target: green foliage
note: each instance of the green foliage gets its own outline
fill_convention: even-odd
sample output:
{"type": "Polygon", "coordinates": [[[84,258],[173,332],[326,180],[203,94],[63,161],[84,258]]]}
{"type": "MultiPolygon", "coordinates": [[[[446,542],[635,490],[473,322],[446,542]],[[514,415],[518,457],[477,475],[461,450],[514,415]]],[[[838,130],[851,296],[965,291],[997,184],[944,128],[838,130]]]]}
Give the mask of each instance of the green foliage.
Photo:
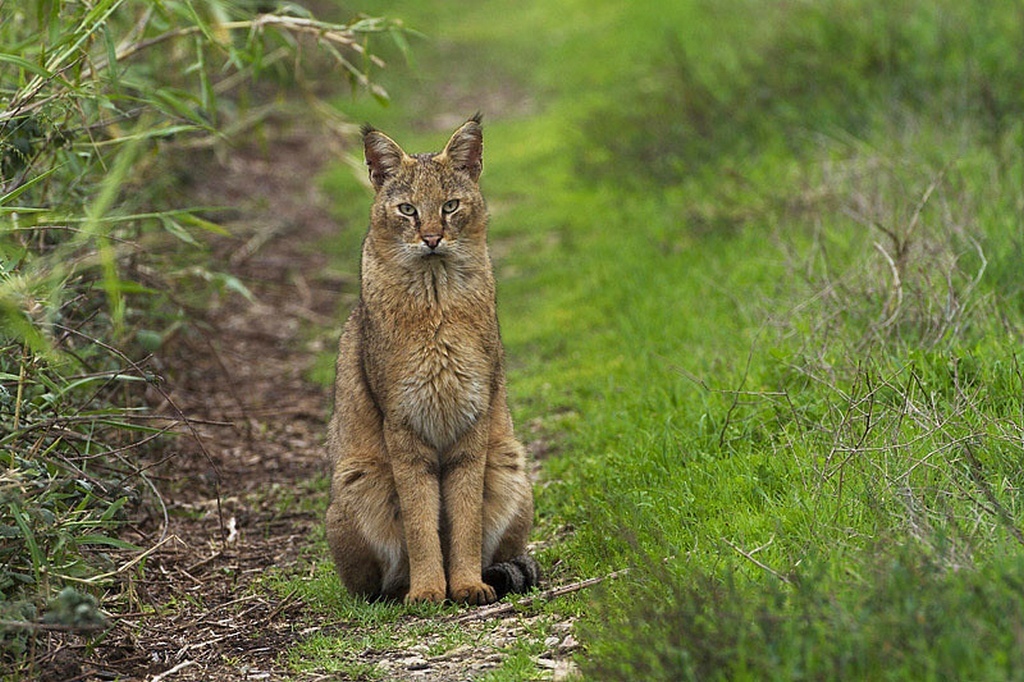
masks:
{"type": "Polygon", "coordinates": [[[173,427],[173,420],[151,421],[143,407],[142,388],[163,392],[145,357],[192,319],[189,291],[249,294],[237,279],[195,262],[208,236],[226,234],[210,217],[214,209],[177,207],[175,160],[223,145],[233,135],[256,127],[271,110],[263,83],[276,82],[328,117],[341,118],[315,98],[310,73],[325,73],[385,100],[388,94],[370,78],[382,63],[367,50],[371,36],[390,35],[404,47],[400,25],[365,16],[348,25],[320,21],[299,4],[172,1],[104,0],[89,3],[41,0],[34,2],[0,2],[0,314],[0,600],[8,604],[2,637],[21,643],[52,594],[58,594],[47,616],[78,630],[94,610],[93,595],[60,590],[68,583],[98,591],[123,563],[118,557],[137,549],[118,539],[118,530],[151,483],[130,455],[173,427]]]}
{"type": "Polygon", "coordinates": [[[642,623],[641,628],[615,622],[616,638],[602,636],[584,670],[589,678],[604,680],[812,680],[832,679],[913,680],[965,679],[982,680],[1019,680],[1024,657],[1018,637],[1024,594],[1021,557],[1004,557],[977,571],[959,573],[912,548],[882,546],[845,568],[845,576],[833,576],[828,559],[809,558],[787,581],[754,586],[733,572],[720,577],[698,570],[677,577],[661,567],[650,569],[663,579],[642,589],[632,623],[642,623]]]}
{"type": "Polygon", "coordinates": [[[487,95],[487,194],[511,393],[520,432],[547,453],[536,497],[542,556],[557,582],[632,567],[582,608],[583,666],[592,679],[1019,679],[1024,506],[1020,462],[1024,380],[1020,364],[1024,163],[1020,162],[1024,17],[1017,2],[875,3],[859,0],[807,3],[707,2],[514,4],[497,0],[464,9],[441,3],[409,3],[423,31],[446,36],[437,52],[419,51],[415,95],[395,73],[395,104],[373,120],[388,129],[416,130],[465,101],[487,95]]]}
{"type": "Polygon", "coordinates": [[[305,40],[316,40],[356,85],[364,85],[382,98],[387,94],[368,79],[374,63],[363,44],[370,34],[398,31],[384,20],[362,19],[349,27],[318,21],[296,4],[281,5],[279,13],[256,15],[230,3],[152,3],[106,0],[93,6],[63,2],[4,5],[3,44],[14,48],[0,60],[0,90],[8,103],[0,116],[0,153],[4,168],[0,183],[0,252],[6,265],[0,287],[0,318],[8,332],[40,349],[49,325],[59,320],[61,307],[80,290],[94,288],[104,296],[116,332],[124,332],[127,295],[149,292],[144,276],[123,266],[162,265],[163,284],[171,286],[194,277],[195,271],[160,263],[158,254],[176,241],[195,246],[204,232],[222,233],[221,228],[192,211],[159,207],[158,197],[174,179],[159,159],[172,151],[208,147],[234,129],[255,125],[265,110],[239,111],[257,77],[286,74],[305,40]]]}
{"type": "Polygon", "coordinates": [[[1024,100],[1024,16],[1013,0],[988,3],[980,13],[973,4],[952,1],[867,4],[858,0],[833,0],[813,3],[687,3],[674,11],[676,22],[662,20],[659,30],[651,26],[653,12],[627,18],[650,29],[650,39],[664,47],[614,83],[615,98],[586,116],[583,129],[591,149],[583,167],[592,173],[626,168],[640,181],[675,182],[725,157],[736,161],[783,147],[801,151],[818,136],[862,136],[879,124],[896,130],[923,117],[954,130],[965,128],[990,143],[1011,129],[1019,132],[1024,100]],[[715,29],[717,41],[702,32],[715,29]]]}

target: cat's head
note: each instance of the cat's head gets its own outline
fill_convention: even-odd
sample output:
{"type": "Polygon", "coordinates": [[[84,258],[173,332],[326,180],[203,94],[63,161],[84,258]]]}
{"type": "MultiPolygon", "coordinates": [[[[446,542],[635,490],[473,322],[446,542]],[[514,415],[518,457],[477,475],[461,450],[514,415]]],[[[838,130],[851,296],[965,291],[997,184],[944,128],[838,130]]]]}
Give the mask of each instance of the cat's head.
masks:
{"type": "Polygon", "coordinates": [[[370,237],[376,247],[404,260],[457,258],[484,243],[487,218],[485,203],[480,192],[478,182],[482,169],[482,139],[481,116],[477,114],[456,130],[443,150],[437,153],[409,155],[389,137],[369,126],[363,128],[364,151],[370,179],[376,193],[371,213],[370,237]]]}

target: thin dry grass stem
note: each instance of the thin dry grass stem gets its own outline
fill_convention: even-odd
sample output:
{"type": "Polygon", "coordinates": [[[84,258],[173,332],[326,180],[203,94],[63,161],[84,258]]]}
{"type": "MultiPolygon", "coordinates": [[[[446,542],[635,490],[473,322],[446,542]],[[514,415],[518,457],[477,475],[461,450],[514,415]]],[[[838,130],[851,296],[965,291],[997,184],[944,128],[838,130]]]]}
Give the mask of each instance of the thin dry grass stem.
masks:
{"type": "Polygon", "coordinates": [[[27,345],[22,345],[22,356],[21,356],[15,401],[13,420],[13,430],[17,431],[20,426],[21,411],[23,402],[26,373],[29,356],[29,350],[27,345]]]}
{"type": "Polygon", "coordinates": [[[762,570],[770,574],[782,582],[788,584],[793,584],[791,578],[777,571],[754,557],[754,554],[770,546],[774,542],[774,537],[770,538],[768,542],[752,550],[745,550],[740,547],[728,539],[723,537],[722,541],[744,558],[762,570]]]}
{"type": "Polygon", "coordinates": [[[175,542],[183,544],[180,538],[176,535],[168,535],[159,541],[123,564],[113,571],[83,579],[69,578],[68,579],[85,584],[98,584],[123,574],[159,550],[165,545],[171,542],[175,542]]]}
{"type": "Polygon", "coordinates": [[[1012,514],[995,494],[984,474],[984,466],[975,452],[971,441],[965,441],[962,446],[962,452],[968,462],[970,475],[990,506],[990,513],[1001,521],[1004,526],[1019,544],[1024,545],[1024,532],[1018,527],[1012,514]]]}
{"type": "Polygon", "coordinates": [[[904,256],[919,223],[922,213],[929,202],[936,189],[944,182],[947,173],[954,163],[949,161],[936,175],[930,183],[922,195],[916,206],[906,229],[900,240],[894,240],[894,244],[898,244],[905,245],[897,251],[904,256]]]}
{"type": "Polygon", "coordinates": [[[885,249],[880,243],[876,242],[874,245],[888,263],[892,274],[893,281],[892,288],[893,290],[883,309],[882,313],[883,319],[878,324],[878,328],[885,329],[891,326],[900,317],[903,300],[903,284],[900,272],[900,267],[894,259],[887,253],[885,249]]]}
{"type": "MultiPolygon", "coordinates": [[[[938,401],[926,390],[918,373],[911,369],[902,383],[891,377],[873,383],[866,381],[867,393],[839,409],[838,422],[834,428],[825,420],[819,433],[833,442],[827,464],[833,453],[847,453],[839,463],[822,468],[818,496],[824,491],[823,483],[837,476],[835,520],[841,512],[842,489],[847,470],[852,463],[860,463],[877,472],[871,477],[877,490],[884,491],[903,509],[905,525],[912,537],[925,544],[932,544],[940,534],[932,523],[933,519],[954,530],[962,527],[955,514],[943,502],[941,480],[969,500],[976,514],[965,519],[969,528],[981,529],[984,515],[993,520],[983,525],[991,530],[1002,525],[1019,542],[1024,543],[1024,534],[1015,523],[1012,514],[995,493],[983,473],[983,464],[974,449],[981,443],[994,443],[999,440],[1016,443],[1020,438],[1009,434],[999,421],[985,415],[983,389],[979,386],[967,391],[955,377],[957,399],[952,407],[938,401]],[[883,390],[896,398],[897,410],[880,413],[875,419],[869,419],[870,411],[850,420],[849,413],[883,390]],[[967,462],[972,487],[960,481],[956,462],[961,458],[967,462]],[[904,420],[912,420],[916,435],[904,436],[904,420]],[[858,435],[854,423],[862,423],[864,428],[858,435]],[[916,476],[922,468],[928,472],[923,479],[916,476]],[[977,498],[970,487],[981,493],[984,501],[977,498]],[[856,441],[849,445],[843,444],[848,438],[856,441]],[[869,443],[865,442],[868,432],[872,432],[869,443]]],[[[969,562],[970,550],[961,551],[955,544],[945,547],[951,567],[962,566],[969,562]]],[[[969,536],[957,530],[969,546],[972,541],[969,536]]]]}
{"type": "MultiPolygon", "coordinates": [[[[225,522],[222,507],[221,483],[222,477],[219,467],[207,448],[205,442],[192,421],[181,409],[161,385],[158,381],[152,381],[151,384],[185,427],[203,454],[207,462],[214,473],[213,479],[217,505],[218,520],[222,539],[226,537],[225,522]]],[[[136,362],[119,349],[88,335],[81,331],[60,325],[54,327],[81,337],[93,344],[108,351],[126,363],[141,377],[145,377],[149,374],[136,362]]]]}
{"type": "Polygon", "coordinates": [[[930,348],[959,338],[976,305],[977,291],[988,262],[980,242],[971,234],[970,196],[949,196],[957,190],[952,161],[920,181],[912,165],[901,159],[895,162],[871,152],[867,157],[855,157],[842,164],[831,163],[821,166],[822,176],[816,181],[828,188],[837,205],[835,218],[847,217],[854,225],[869,228],[846,239],[833,236],[842,234],[842,221],[831,227],[820,216],[808,223],[813,237],[811,249],[793,244],[783,231],[775,234],[792,272],[811,290],[801,303],[773,320],[773,326],[790,327],[804,339],[805,349],[827,362],[829,347],[835,356],[835,341],[848,344],[860,356],[874,348],[898,344],[930,348]],[[870,232],[880,233],[885,239],[871,239],[870,232]],[[924,187],[919,193],[912,190],[917,181],[924,187]],[[978,264],[968,267],[965,254],[978,264]]]}

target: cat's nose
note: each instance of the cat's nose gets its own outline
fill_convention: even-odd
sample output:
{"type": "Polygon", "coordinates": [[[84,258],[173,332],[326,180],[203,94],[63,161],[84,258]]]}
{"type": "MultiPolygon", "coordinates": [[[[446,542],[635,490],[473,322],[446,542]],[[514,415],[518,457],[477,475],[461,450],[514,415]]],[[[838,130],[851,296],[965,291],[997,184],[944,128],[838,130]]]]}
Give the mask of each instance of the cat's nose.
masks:
{"type": "Polygon", "coordinates": [[[437,248],[441,241],[443,237],[441,234],[426,234],[421,236],[422,241],[432,250],[437,248]]]}

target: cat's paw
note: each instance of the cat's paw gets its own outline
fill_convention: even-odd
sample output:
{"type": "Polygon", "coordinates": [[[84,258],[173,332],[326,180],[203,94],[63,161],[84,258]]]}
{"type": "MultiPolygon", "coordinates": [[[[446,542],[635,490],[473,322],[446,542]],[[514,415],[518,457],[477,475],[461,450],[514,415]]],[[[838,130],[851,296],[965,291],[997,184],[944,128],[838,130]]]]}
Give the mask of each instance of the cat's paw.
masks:
{"type": "Polygon", "coordinates": [[[496,601],[497,597],[495,590],[488,584],[481,582],[468,584],[459,586],[453,586],[450,590],[450,598],[455,602],[473,605],[479,605],[488,604],[496,601]]]}
{"type": "Polygon", "coordinates": [[[443,589],[429,588],[414,591],[416,592],[411,591],[406,595],[404,600],[406,604],[431,603],[442,603],[445,599],[445,594],[443,589]]]}

